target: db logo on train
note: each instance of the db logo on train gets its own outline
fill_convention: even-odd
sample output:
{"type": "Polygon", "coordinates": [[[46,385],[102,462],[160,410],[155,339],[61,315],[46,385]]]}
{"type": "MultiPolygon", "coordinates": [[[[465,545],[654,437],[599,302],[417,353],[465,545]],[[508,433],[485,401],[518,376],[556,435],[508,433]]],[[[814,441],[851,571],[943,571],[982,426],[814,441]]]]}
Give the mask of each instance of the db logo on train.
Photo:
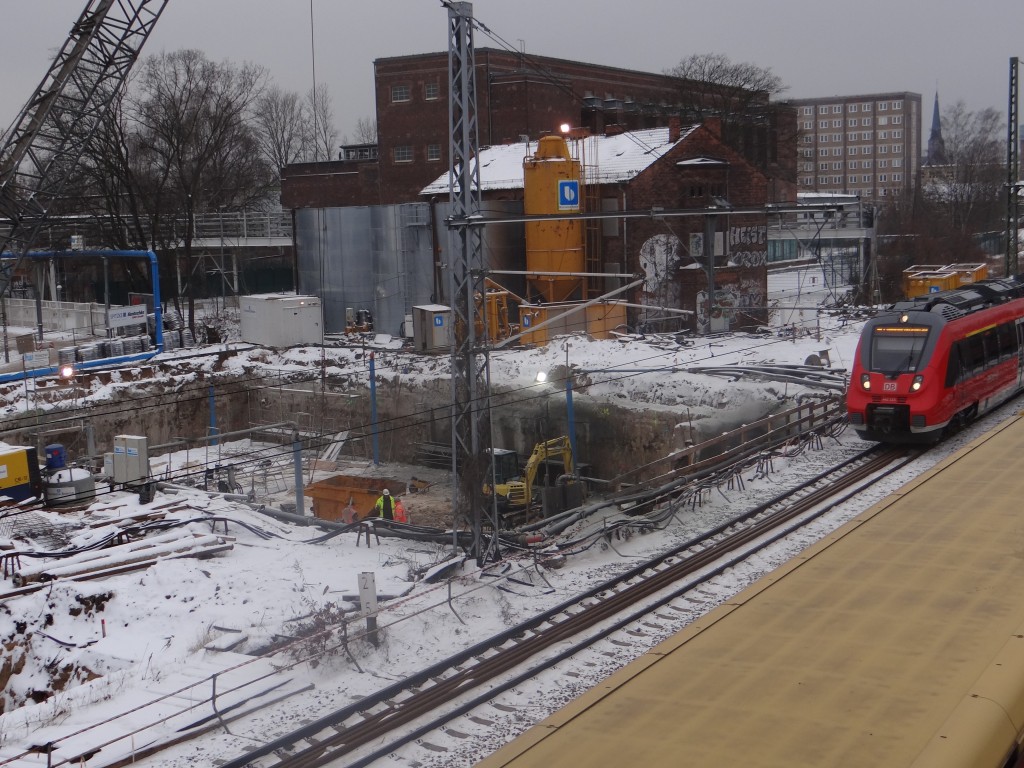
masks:
{"type": "Polygon", "coordinates": [[[889,392],[890,391],[897,391],[897,384],[894,382],[883,382],[883,391],[889,392]]]}

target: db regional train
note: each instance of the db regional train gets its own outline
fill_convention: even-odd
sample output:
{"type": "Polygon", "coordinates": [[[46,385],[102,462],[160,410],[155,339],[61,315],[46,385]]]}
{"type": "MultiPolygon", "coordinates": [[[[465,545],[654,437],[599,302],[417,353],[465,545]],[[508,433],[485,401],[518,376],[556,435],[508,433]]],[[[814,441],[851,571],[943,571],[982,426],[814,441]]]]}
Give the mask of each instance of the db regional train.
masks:
{"type": "Polygon", "coordinates": [[[897,302],[884,314],[870,320],[864,327],[852,368],[847,397],[848,420],[863,440],[898,443],[926,443],[935,441],[1020,392],[1024,383],[1024,275],[1006,279],[983,280],[960,288],[897,302]]]}

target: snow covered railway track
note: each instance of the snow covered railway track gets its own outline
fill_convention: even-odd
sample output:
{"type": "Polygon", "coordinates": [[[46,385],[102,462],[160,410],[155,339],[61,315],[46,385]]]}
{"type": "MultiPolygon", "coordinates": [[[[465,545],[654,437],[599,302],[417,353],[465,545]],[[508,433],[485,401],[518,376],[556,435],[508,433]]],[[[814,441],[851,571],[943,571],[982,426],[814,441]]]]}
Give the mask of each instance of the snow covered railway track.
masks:
{"type": "Polygon", "coordinates": [[[391,755],[396,764],[422,764],[450,749],[433,743],[471,738],[467,732],[489,727],[502,694],[602,641],[613,644],[604,655],[620,655],[622,648],[637,643],[650,647],[652,630],[670,634],[678,629],[665,626],[674,615],[683,624],[693,612],[693,593],[710,580],[845,501],[870,484],[894,472],[920,455],[920,451],[874,447],[836,468],[708,533],[593,589],[578,598],[539,615],[498,636],[235,759],[221,764],[221,768],[305,768],[336,764],[364,766],[391,755]],[[396,755],[396,751],[418,753],[407,759],[396,755]],[[449,726],[458,718],[463,718],[455,730],[449,726]]]}

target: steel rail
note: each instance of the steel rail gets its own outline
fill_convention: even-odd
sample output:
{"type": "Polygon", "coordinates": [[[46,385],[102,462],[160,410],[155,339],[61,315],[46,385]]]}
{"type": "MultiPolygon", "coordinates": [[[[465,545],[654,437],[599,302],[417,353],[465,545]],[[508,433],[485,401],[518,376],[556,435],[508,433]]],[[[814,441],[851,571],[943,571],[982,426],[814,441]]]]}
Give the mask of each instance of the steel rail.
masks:
{"type": "Polygon", "coordinates": [[[403,681],[222,765],[226,768],[273,765],[283,768],[310,768],[331,763],[372,742],[379,743],[383,734],[443,709],[443,713],[368,754],[346,762],[348,766],[366,765],[494,697],[634,621],[751,555],[749,551],[716,566],[694,583],[678,583],[721,560],[725,555],[766,536],[772,543],[854,495],[841,492],[874,476],[892,473],[921,454],[917,451],[882,449],[876,446],[713,530],[588,591],[584,595],[553,608],[410,679],[403,681]],[[541,663],[514,675],[510,680],[505,677],[551,646],[603,624],[607,625],[541,663]],[[446,706],[486,683],[485,694],[444,710],[446,706]],[[636,611],[630,609],[668,589],[670,593],[636,611]],[[793,527],[779,528],[800,515],[805,518],[793,527]]]}

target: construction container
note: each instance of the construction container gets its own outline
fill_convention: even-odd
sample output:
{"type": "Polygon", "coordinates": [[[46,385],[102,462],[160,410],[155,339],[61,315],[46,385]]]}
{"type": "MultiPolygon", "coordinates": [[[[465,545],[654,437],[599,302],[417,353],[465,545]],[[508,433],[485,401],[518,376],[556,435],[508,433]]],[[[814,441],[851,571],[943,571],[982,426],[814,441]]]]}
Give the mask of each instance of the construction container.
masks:
{"type": "MultiPolygon", "coordinates": [[[[571,158],[565,138],[559,136],[545,136],[539,140],[535,154],[524,159],[524,212],[529,215],[577,214],[581,212],[582,183],[580,162],[571,158]]],[[[525,223],[527,270],[548,273],[580,273],[585,271],[584,229],[582,219],[549,219],[525,223]]],[[[564,301],[582,296],[582,278],[568,275],[545,274],[527,276],[530,298],[541,297],[545,303],[564,301]]]]}
{"type": "Polygon", "coordinates": [[[452,316],[451,308],[443,305],[433,304],[413,306],[413,327],[414,349],[419,352],[449,352],[453,343],[452,316]]]}
{"type": "Polygon", "coordinates": [[[323,343],[323,329],[320,298],[312,296],[301,296],[287,293],[244,296],[240,298],[240,328],[242,341],[269,347],[284,347],[323,343]]]}
{"type": "Polygon", "coordinates": [[[353,522],[373,515],[374,507],[384,489],[388,489],[392,496],[396,497],[405,491],[405,484],[393,478],[385,478],[343,475],[336,475],[306,486],[304,490],[304,495],[313,499],[313,513],[315,517],[326,520],[344,522],[353,522]]]}
{"type": "Polygon", "coordinates": [[[0,500],[5,499],[16,502],[42,495],[43,487],[37,452],[34,447],[8,447],[0,448],[0,500]]]}
{"type": "Polygon", "coordinates": [[[982,263],[958,263],[941,266],[937,265],[915,265],[903,270],[903,289],[906,299],[958,288],[988,278],[988,266],[982,263]]]}

